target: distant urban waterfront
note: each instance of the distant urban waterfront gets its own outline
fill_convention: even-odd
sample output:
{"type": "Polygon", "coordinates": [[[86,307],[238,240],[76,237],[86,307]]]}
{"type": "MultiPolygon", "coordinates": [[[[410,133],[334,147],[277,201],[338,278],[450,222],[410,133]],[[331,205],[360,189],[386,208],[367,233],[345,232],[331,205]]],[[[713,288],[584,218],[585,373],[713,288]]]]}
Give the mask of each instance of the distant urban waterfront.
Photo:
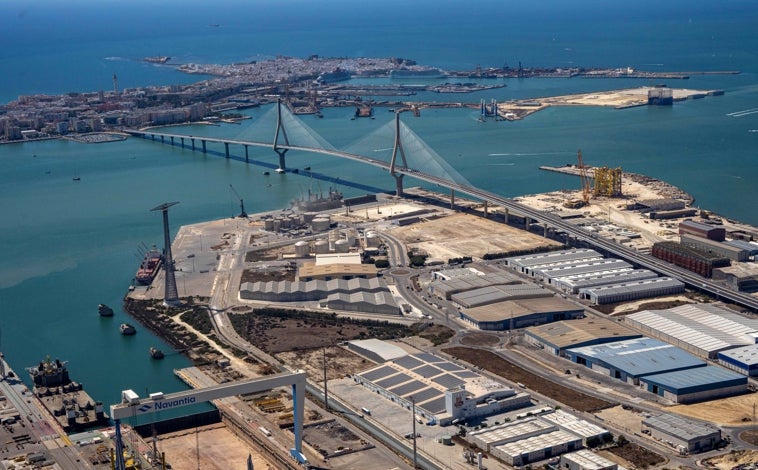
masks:
{"type": "MultiPolygon", "coordinates": [[[[408,126],[475,186],[508,196],[579,187],[576,178],[540,172],[537,166],[573,163],[580,148],[588,164],[614,166],[666,180],[695,196],[697,205],[738,220],[758,225],[754,204],[758,197],[754,176],[758,119],[757,40],[752,33],[757,11],[747,2],[725,2],[719,6],[678,2],[659,8],[659,17],[640,10],[623,22],[625,10],[595,11],[592,2],[580,2],[588,16],[564,23],[557,13],[515,28],[508,18],[537,13],[525,7],[508,12],[494,1],[475,13],[442,6],[436,14],[425,1],[409,8],[434,22],[395,25],[379,17],[368,29],[330,27],[309,17],[308,24],[318,24],[317,37],[298,31],[303,16],[282,17],[254,36],[255,22],[266,19],[240,4],[237,16],[249,15],[251,24],[209,10],[177,13],[177,22],[191,20],[196,27],[189,33],[172,24],[162,35],[149,17],[122,41],[94,25],[84,41],[72,36],[72,45],[54,42],[70,33],[63,23],[50,29],[47,37],[28,40],[28,24],[50,23],[60,5],[0,18],[0,37],[6,45],[0,57],[12,72],[0,78],[0,103],[28,94],[109,89],[114,72],[124,87],[193,82],[203,78],[141,61],[141,57],[167,54],[182,62],[228,63],[279,54],[388,57],[399,54],[425,65],[456,69],[508,64],[627,66],[656,70],[742,70],[741,75],[697,76],[667,84],[672,87],[726,90],[725,96],[677,103],[672,107],[646,107],[623,110],[599,108],[551,108],[519,122],[478,122],[474,110],[427,110],[420,117],[402,116],[408,126]],[[485,24],[500,22],[517,31],[500,36],[485,24]],[[452,48],[449,30],[460,28],[452,48]],[[210,21],[222,25],[208,30],[210,21]],[[422,33],[423,42],[410,40],[422,33]]],[[[58,140],[0,146],[0,203],[4,209],[0,225],[0,242],[5,249],[0,266],[0,299],[2,306],[0,348],[18,373],[48,355],[69,360],[72,377],[84,383],[91,396],[109,403],[118,401],[121,389],[173,392],[184,387],[173,375],[173,369],[189,364],[143,328],[133,338],[119,335],[118,325],[125,315],[118,307],[138,265],[139,245],[161,244],[161,219],[149,209],[163,202],[180,201],[170,214],[173,233],[183,224],[232,216],[237,208],[229,183],[243,195],[249,212],[281,208],[319,182],[294,174],[264,176],[260,167],[131,138],[120,143],[86,144],[58,140]],[[98,317],[97,304],[103,302],[115,308],[114,319],[98,317]],[[150,361],[149,346],[160,346],[167,354],[165,361],[150,361]]],[[[647,85],[636,80],[580,79],[506,79],[506,88],[458,96],[463,100],[528,98],[647,85]]],[[[305,116],[303,121],[340,149],[387,123],[393,115],[380,112],[374,120],[349,120],[354,109],[324,109],[324,119],[305,116]]],[[[288,166],[310,166],[316,172],[390,189],[394,181],[379,171],[336,158],[289,153],[288,166]]],[[[173,127],[175,133],[236,137],[266,111],[266,107],[244,111],[253,118],[238,125],[173,127]]],[[[99,26],[113,15],[88,8],[84,17],[99,26]]],[[[250,158],[275,163],[274,152],[256,148],[250,158]]],[[[330,14],[295,1],[291,13],[300,8],[317,15],[330,14]]],[[[439,94],[422,93],[412,99],[439,100],[439,94]]],[[[346,185],[339,188],[348,196],[363,193],[346,185]]]]}

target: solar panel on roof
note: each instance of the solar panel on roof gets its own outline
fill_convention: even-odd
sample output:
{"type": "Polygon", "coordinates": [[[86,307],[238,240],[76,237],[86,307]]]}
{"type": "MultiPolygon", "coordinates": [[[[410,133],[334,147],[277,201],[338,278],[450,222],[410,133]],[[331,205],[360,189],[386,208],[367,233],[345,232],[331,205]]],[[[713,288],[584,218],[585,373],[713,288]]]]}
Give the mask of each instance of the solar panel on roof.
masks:
{"type": "Polygon", "coordinates": [[[445,404],[445,397],[443,396],[438,398],[434,399],[423,404],[420,408],[424,409],[430,413],[435,414],[441,413],[446,411],[445,404]]]}
{"type": "Polygon", "coordinates": [[[389,366],[385,365],[377,369],[367,371],[358,375],[369,381],[373,382],[380,378],[388,376],[397,372],[397,370],[389,366]]]}
{"type": "Polygon", "coordinates": [[[433,378],[432,381],[448,389],[456,387],[464,383],[464,381],[450,374],[446,374],[433,378]]]}
{"type": "Polygon", "coordinates": [[[411,377],[403,373],[398,374],[388,378],[376,381],[374,383],[379,386],[386,389],[410,380],[411,380],[411,377]]]}
{"type": "Polygon", "coordinates": [[[464,370],[464,368],[453,363],[447,362],[443,363],[439,363],[434,365],[446,371],[455,371],[464,370]]]}
{"type": "Polygon", "coordinates": [[[412,370],[413,372],[426,378],[436,376],[442,374],[441,370],[433,366],[429,365],[425,365],[412,370]]]}
{"type": "Polygon", "coordinates": [[[404,356],[392,361],[396,364],[407,369],[412,369],[421,365],[425,363],[411,356],[404,356]]]}
{"type": "Polygon", "coordinates": [[[403,396],[411,393],[421,389],[428,386],[426,384],[417,380],[413,380],[410,382],[408,382],[387,390],[399,396],[403,396]]]}
{"type": "Polygon", "coordinates": [[[463,371],[453,371],[453,374],[463,379],[474,378],[480,376],[476,373],[471,371],[465,370],[461,370],[463,371]]]}
{"type": "Polygon", "coordinates": [[[445,362],[445,359],[443,359],[434,355],[427,353],[420,353],[415,355],[417,358],[428,363],[432,363],[445,362]]]}
{"type": "Polygon", "coordinates": [[[420,392],[415,392],[410,395],[404,396],[404,398],[410,399],[412,394],[415,399],[416,403],[421,403],[436,397],[443,396],[443,393],[436,389],[430,387],[419,391],[420,392]]]}

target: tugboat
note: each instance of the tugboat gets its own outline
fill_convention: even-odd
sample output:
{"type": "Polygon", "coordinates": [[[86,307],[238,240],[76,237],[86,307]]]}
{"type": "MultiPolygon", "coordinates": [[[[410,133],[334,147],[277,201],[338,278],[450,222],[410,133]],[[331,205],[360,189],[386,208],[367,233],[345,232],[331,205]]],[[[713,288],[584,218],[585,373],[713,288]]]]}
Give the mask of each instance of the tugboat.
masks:
{"type": "Polygon", "coordinates": [[[126,336],[129,335],[135,335],[136,333],[136,329],[131,325],[127,323],[122,323],[120,326],[120,330],[121,334],[126,336]]]}
{"type": "Polygon", "coordinates": [[[164,353],[159,349],[154,347],[150,347],[150,350],[149,350],[151,358],[156,359],[163,359],[164,357],[164,353]]]}
{"type": "Polygon", "coordinates": [[[98,312],[100,316],[105,317],[112,317],[114,314],[113,309],[108,306],[102,303],[98,305],[98,312]]]}

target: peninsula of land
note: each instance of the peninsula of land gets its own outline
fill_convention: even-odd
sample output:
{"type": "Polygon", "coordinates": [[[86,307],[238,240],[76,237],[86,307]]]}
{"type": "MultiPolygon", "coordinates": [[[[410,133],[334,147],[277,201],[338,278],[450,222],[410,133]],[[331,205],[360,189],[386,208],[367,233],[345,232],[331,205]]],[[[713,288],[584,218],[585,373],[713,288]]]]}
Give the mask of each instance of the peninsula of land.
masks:
{"type": "MultiPolygon", "coordinates": [[[[497,103],[490,105],[455,100],[426,102],[406,98],[424,92],[452,95],[503,88],[507,78],[569,78],[573,77],[638,78],[647,80],[685,79],[694,74],[734,74],[738,71],[686,72],[649,72],[626,68],[529,68],[525,67],[477,68],[473,70],[449,71],[418,65],[414,60],[399,58],[323,58],[312,56],[304,59],[287,57],[241,64],[171,64],[181,71],[214,76],[190,85],[152,86],[119,90],[116,84],[111,91],[73,92],[62,95],[25,95],[12,102],[0,106],[0,143],[7,143],[165,125],[242,117],[240,110],[282,100],[296,114],[320,114],[319,110],[328,107],[357,107],[356,115],[371,115],[370,108],[380,105],[392,109],[412,109],[418,116],[421,109],[431,107],[447,107],[481,109],[483,118],[492,117],[498,120],[520,119],[548,106],[563,105],[596,105],[620,108],[650,104],[669,104],[677,100],[721,94],[720,90],[670,90],[662,85],[577,96],[538,98],[497,103]],[[352,83],[351,78],[390,78],[390,84],[376,85],[352,83]]],[[[85,137],[79,141],[92,142],[99,139],[85,137]]],[[[169,66],[158,62],[155,66],[169,66]]]]}

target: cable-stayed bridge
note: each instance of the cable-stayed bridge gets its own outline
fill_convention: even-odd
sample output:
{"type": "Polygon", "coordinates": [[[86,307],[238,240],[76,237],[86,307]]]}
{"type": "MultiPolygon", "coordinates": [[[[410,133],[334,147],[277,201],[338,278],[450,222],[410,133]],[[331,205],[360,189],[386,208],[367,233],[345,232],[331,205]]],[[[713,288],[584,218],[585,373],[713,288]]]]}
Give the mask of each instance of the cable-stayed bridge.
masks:
{"type": "Polygon", "coordinates": [[[126,130],[129,134],[165,144],[178,145],[207,153],[207,143],[223,143],[225,158],[231,158],[230,146],[243,146],[245,162],[249,162],[249,147],[271,148],[279,157],[277,172],[286,172],[286,154],[290,151],[300,151],[334,156],[385,169],[395,179],[397,196],[403,196],[403,180],[406,176],[450,189],[450,204],[454,208],[456,191],[485,202],[485,216],[490,204],[503,207],[506,223],[510,212],[524,216],[527,228],[534,223],[542,224],[544,234],[563,232],[568,243],[584,243],[658,273],[676,278],[694,288],[758,311],[758,299],[747,294],[728,290],[713,281],[613,241],[604,239],[553,214],[528,207],[513,200],[475,187],[463,177],[400,120],[403,109],[396,111],[394,120],[343,150],[337,149],[279,103],[233,139],[217,138],[174,134],[153,130],[126,130]],[[361,154],[377,148],[381,151],[370,157],[361,154]],[[272,121],[276,121],[272,137],[272,121]]]}

